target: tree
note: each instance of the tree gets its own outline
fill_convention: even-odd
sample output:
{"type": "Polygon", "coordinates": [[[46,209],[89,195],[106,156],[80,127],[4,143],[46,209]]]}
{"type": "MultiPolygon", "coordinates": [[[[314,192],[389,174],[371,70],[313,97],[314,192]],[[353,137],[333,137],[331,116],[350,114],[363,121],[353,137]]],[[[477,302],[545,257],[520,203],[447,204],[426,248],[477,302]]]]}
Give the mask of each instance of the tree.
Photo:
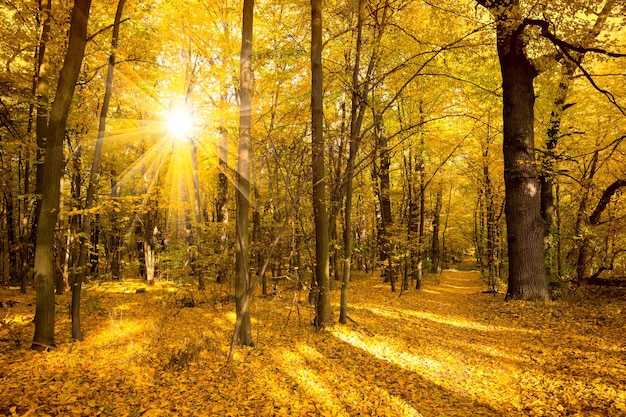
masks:
{"type": "MultiPolygon", "coordinates": [[[[587,51],[572,51],[559,57],[560,68],[557,91],[553,99],[547,131],[547,137],[545,141],[546,154],[542,161],[542,169],[540,177],[541,185],[541,213],[545,222],[546,260],[548,276],[552,275],[552,258],[550,248],[552,244],[552,229],[556,210],[554,192],[554,185],[558,168],[556,150],[559,140],[563,133],[561,126],[564,114],[568,108],[572,107],[572,103],[568,103],[567,99],[570,94],[575,74],[582,63],[587,51]]],[[[585,46],[590,46],[597,38],[610,15],[616,0],[608,0],[600,11],[592,28],[584,37],[581,43],[585,46]]],[[[557,253],[557,264],[561,262],[557,253]]]]}
{"type": "MultiPolygon", "coordinates": [[[[35,185],[35,192],[38,197],[35,199],[33,219],[34,219],[31,235],[31,250],[36,238],[36,232],[41,205],[41,201],[40,197],[42,193],[43,181],[43,157],[46,144],[46,138],[48,123],[49,99],[50,82],[49,78],[51,69],[50,54],[48,43],[50,39],[50,24],[52,17],[52,0],[46,0],[39,3],[39,7],[41,15],[41,31],[37,56],[35,88],[36,114],[36,122],[35,127],[37,146],[36,180],[35,185]]],[[[25,281],[26,277],[24,274],[22,286],[25,291],[25,281]]]]}
{"type": "Polygon", "coordinates": [[[479,3],[490,11],[496,21],[497,48],[502,76],[503,102],[503,137],[504,173],[506,196],[505,208],[509,262],[509,278],[506,299],[545,300],[549,299],[544,262],[544,246],[543,242],[544,224],[540,209],[540,187],[536,166],[534,136],[534,111],[535,93],[533,83],[538,72],[526,53],[527,39],[524,35],[524,24],[519,0],[478,0],[479,3]]]}
{"type": "Polygon", "coordinates": [[[237,177],[236,206],[236,280],[235,285],[237,321],[238,326],[237,344],[249,346],[253,345],[251,330],[249,307],[249,296],[250,276],[248,247],[249,237],[248,225],[249,226],[251,143],[252,111],[252,51],[254,0],[244,0],[242,35],[240,81],[240,120],[237,177]]]}
{"type": "Polygon", "coordinates": [[[100,161],[106,126],[107,115],[113,87],[113,76],[116,59],[115,51],[118,44],[120,24],[124,6],[126,0],[119,0],[114,20],[111,44],[111,49],[105,83],[105,92],[100,114],[98,133],[90,174],[85,204],[85,214],[83,220],[83,226],[80,252],[78,268],[79,272],[76,276],[72,285],[72,309],[71,313],[72,321],[72,337],[77,340],[82,340],[83,338],[80,322],[80,301],[82,285],[87,275],[87,261],[89,250],[89,242],[92,231],[91,227],[92,219],[92,215],[90,211],[93,206],[96,189],[96,185],[100,161]]]}
{"type": "Polygon", "coordinates": [[[60,194],[60,181],[63,174],[64,163],[63,148],[67,118],[81,67],[87,40],[87,29],[91,0],[75,0],[71,16],[68,45],[58,82],[55,98],[52,104],[49,118],[43,170],[43,183],[41,209],[38,221],[35,255],[35,287],[37,292],[35,320],[35,333],[32,345],[34,349],[41,350],[54,345],[55,302],[54,297],[54,263],[53,252],[56,222],[59,210],[60,194]]]}
{"type": "Polygon", "coordinates": [[[440,216],[442,205],[443,191],[440,184],[440,186],[436,193],[436,201],[433,216],[432,230],[431,249],[431,273],[437,273],[439,269],[440,265],[440,254],[441,254],[439,237],[440,223],[440,216]]]}
{"type": "Polygon", "coordinates": [[[329,257],[329,249],[328,220],[326,208],[326,191],[325,152],[323,126],[323,78],[322,55],[322,0],[311,0],[311,95],[311,124],[312,146],[312,195],[315,226],[316,247],[315,254],[315,309],[316,313],[314,323],[317,328],[332,326],[332,312],[330,306],[329,257]]]}

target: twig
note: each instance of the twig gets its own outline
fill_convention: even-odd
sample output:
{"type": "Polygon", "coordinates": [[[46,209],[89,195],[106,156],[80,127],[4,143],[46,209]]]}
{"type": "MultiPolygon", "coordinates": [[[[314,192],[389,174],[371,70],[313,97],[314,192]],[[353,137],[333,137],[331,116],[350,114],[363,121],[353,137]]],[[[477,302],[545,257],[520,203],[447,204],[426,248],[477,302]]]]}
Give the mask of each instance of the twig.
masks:
{"type": "Polygon", "coordinates": [[[9,334],[13,339],[13,340],[19,347],[21,344],[21,342],[18,336],[11,328],[6,322],[5,320],[1,320],[0,323],[4,328],[6,328],[9,334]]]}
{"type": "Polygon", "coordinates": [[[353,319],[348,315],[346,315],[346,318],[354,324],[363,330],[363,332],[364,332],[371,337],[374,337],[375,335],[375,334],[371,332],[366,328],[353,319]]]}

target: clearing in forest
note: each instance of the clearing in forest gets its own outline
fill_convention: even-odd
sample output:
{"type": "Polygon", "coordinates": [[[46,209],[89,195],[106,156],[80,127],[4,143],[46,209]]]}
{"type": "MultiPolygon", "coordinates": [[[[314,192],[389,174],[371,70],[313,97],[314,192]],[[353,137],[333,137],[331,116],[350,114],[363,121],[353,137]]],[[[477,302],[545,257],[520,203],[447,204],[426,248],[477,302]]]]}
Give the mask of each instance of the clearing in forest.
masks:
{"type": "MultiPolygon", "coordinates": [[[[442,275],[427,278],[423,290],[394,293],[377,277],[357,275],[350,287],[350,323],[318,332],[311,327],[312,310],[305,302],[308,294],[291,289],[283,282],[275,295],[255,297],[252,306],[254,348],[237,348],[233,362],[225,363],[235,316],[225,287],[215,286],[202,293],[159,283],[144,293],[135,293],[137,282],[88,284],[84,302],[85,342],[71,343],[68,316],[69,294],[57,297],[57,349],[42,353],[29,350],[33,332],[34,294],[21,295],[14,289],[0,290],[0,416],[48,415],[121,416],[355,416],[362,415],[385,416],[626,416],[626,329],[623,318],[626,307],[624,293],[572,293],[563,300],[544,303],[504,302],[502,294],[487,294],[477,271],[445,271],[442,275]]],[[[332,297],[336,317],[340,291],[334,290],[332,297]]]]}

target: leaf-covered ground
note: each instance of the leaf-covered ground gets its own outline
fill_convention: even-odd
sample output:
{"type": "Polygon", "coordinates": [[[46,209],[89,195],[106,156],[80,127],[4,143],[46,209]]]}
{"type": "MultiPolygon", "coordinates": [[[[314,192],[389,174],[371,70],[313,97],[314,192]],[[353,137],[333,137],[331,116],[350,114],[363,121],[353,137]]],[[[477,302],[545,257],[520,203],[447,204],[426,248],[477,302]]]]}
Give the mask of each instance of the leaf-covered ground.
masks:
{"type": "MultiPolygon", "coordinates": [[[[58,349],[40,354],[29,349],[33,332],[34,294],[22,296],[15,289],[0,290],[0,415],[13,416],[77,415],[90,416],[248,416],[499,416],[626,416],[625,294],[573,294],[563,301],[543,303],[503,302],[503,295],[486,294],[477,272],[445,271],[442,276],[428,278],[422,291],[409,290],[399,297],[376,277],[358,276],[351,285],[349,323],[316,333],[311,326],[312,312],[305,302],[307,294],[288,289],[289,283],[282,283],[276,296],[256,297],[252,305],[254,348],[237,348],[233,363],[225,363],[235,314],[225,288],[215,286],[202,293],[160,284],[147,289],[147,293],[134,293],[139,283],[106,283],[88,286],[84,299],[83,323],[86,341],[73,343],[69,337],[69,295],[58,297],[58,349]]],[[[340,292],[333,291],[333,302],[336,309],[340,292]]]]}

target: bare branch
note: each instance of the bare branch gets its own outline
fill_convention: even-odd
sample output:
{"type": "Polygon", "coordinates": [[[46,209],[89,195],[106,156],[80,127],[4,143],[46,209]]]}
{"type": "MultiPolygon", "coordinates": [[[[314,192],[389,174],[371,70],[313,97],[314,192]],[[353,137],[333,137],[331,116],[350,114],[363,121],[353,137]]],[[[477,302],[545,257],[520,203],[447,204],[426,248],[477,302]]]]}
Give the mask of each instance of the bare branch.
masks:
{"type": "Polygon", "coordinates": [[[621,188],[626,186],[626,179],[618,179],[606,188],[595,209],[589,219],[591,225],[597,225],[599,222],[601,214],[603,213],[614,194],[621,188]]]}

